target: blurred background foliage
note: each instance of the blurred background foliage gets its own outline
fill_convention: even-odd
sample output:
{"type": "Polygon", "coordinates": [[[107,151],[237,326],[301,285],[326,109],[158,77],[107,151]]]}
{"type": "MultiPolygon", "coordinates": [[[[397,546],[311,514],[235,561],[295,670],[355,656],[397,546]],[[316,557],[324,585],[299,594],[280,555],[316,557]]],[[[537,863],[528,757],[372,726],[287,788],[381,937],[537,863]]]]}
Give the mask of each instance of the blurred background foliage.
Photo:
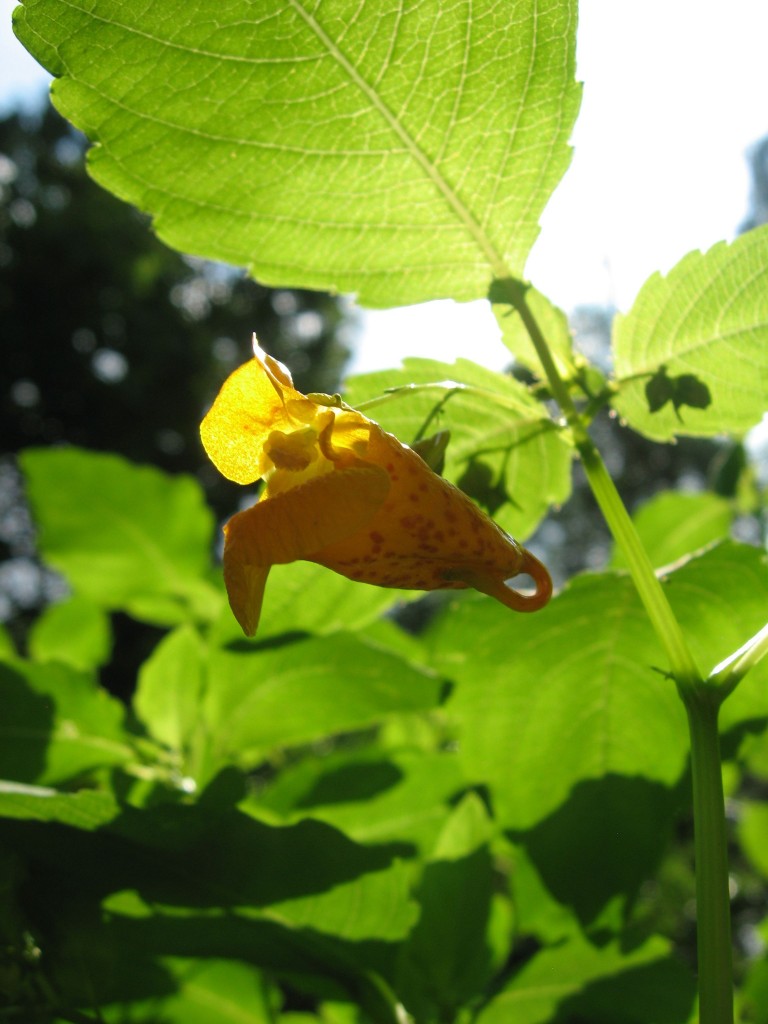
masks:
{"type": "MultiPolygon", "coordinates": [[[[0,122],[0,341],[4,355],[0,405],[0,617],[18,649],[42,660],[68,632],[67,613],[77,616],[81,635],[89,614],[94,616],[83,656],[112,694],[126,699],[142,678],[137,714],[155,725],[160,741],[176,746],[170,737],[179,726],[164,706],[164,657],[203,661],[191,632],[170,634],[159,622],[120,610],[111,616],[111,654],[102,608],[62,605],[62,615],[35,629],[38,612],[66,592],[62,579],[39,563],[16,456],[23,448],[71,444],[196,476],[219,521],[236,509],[243,491],[221,479],[202,454],[197,432],[199,420],[224,377],[249,355],[252,331],[267,350],[289,365],[301,390],[332,392],[339,389],[357,325],[339,298],[303,291],[264,288],[229,269],[178,256],[154,238],[143,217],[94,185],[83,171],[84,140],[48,107],[35,117],[14,115],[0,122]]],[[[313,739],[324,723],[310,720],[276,777],[273,763],[251,776],[253,807],[286,822],[309,812],[364,842],[368,834],[353,832],[362,820],[377,834],[372,798],[387,791],[386,772],[396,760],[406,784],[433,799],[441,815],[449,798],[456,802],[456,821],[445,832],[436,875],[465,859],[490,905],[498,877],[488,854],[485,815],[479,801],[457,802],[464,780],[445,776],[452,739],[439,713],[418,726],[424,733],[413,743],[414,720],[390,721],[368,755],[367,708],[356,707],[340,740],[322,740],[321,757],[307,758],[300,744],[313,739]],[[364,816],[343,818],[348,804],[368,799],[364,816]],[[393,753],[406,733],[418,753],[393,753]]],[[[625,501],[635,510],[659,491],[713,491],[720,503],[714,510],[737,539],[765,542],[758,478],[739,442],[684,439],[673,445],[653,445],[603,410],[592,425],[595,438],[625,501]]],[[[329,605],[340,611],[333,581],[324,580],[317,603],[313,566],[300,566],[271,582],[277,617],[287,609],[308,632],[339,629],[358,615],[363,641],[370,639],[388,652],[375,658],[364,644],[320,636],[293,649],[266,623],[260,665],[281,665],[295,655],[304,673],[339,658],[387,675],[387,660],[402,654],[416,664],[424,654],[385,622],[369,625],[384,606],[380,591],[365,590],[329,628],[329,605]]],[[[668,936],[683,957],[693,961],[694,917],[690,910],[693,888],[691,825],[685,807],[689,782],[684,776],[672,791],[643,793],[648,835],[658,811],[675,837],[654,836],[653,856],[662,863],[654,880],[637,884],[634,920],[640,932],[668,936]]],[[[765,823],[757,819],[766,794],[765,743],[760,729],[743,724],[726,739],[726,755],[741,758],[748,768],[728,767],[732,811],[738,798],[751,812],[743,848],[733,843],[735,933],[744,962],[758,954],[756,924],[765,920],[768,903],[760,850],[765,823]]],[[[548,516],[529,542],[560,583],[585,569],[603,567],[611,557],[610,539],[577,464],[572,498],[548,516]]],[[[524,848],[494,850],[494,865],[514,858],[518,887],[528,888],[518,912],[535,920],[534,935],[545,946],[562,926],[526,859],[548,844],[544,828],[524,848]]],[[[67,848],[60,825],[62,846],[55,856],[35,850],[34,876],[41,920],[53,889],[65,884],[88,891],[77,847],[67,848]]],[[[577,345],[606,372],[613,309],[581,307],[570,316],[577,345]]],[[[768,221],[768,139],[752,152],[753,194],[743,231],[768,221]]],[[[232,830],[253,830],[264,843],[263,824],[225,817],[242,794],[237,776],[231,793],[215,778],[203,795],[232,830]]],[[[158,841],[153,817],[139,839],[171,850],[201,826],[192,810],[172,820],[158,841]]],[[[401,669],[399,679],[416,709],[438,704],[434,684],[401,669]]],[[[139,928],[152,907],[122,893],[113,930],[139,928]]],[[[408,838],[415,847],[432,848],[440,816],[428,807],[408,838]]],[[[423,900],[441,934],[448,934],[440,919],[444,887],[425,878],[423,900]]],[[[504,961],[505,949],[488,951],[489,963],[466,968],[483,978],[504,961]]],[[[268,925],[255,935],[259,955],[278,957],[268,925]]],[[[756,1006],[767,974],[762,961],[749,975],[756,1006]]],[[[119,707],[111,705],[108,739],[123,742],[119,707]]],[[[287,1005],[297,1013],[313,1003],[298,984],[287,1005]]],[[[230,691],[217,712],[229,737],[226,712],[244,696],[230,691]]],[[[414,1005],[427,998],[409,976],[408,958],[402,971],[414,1005]]],[[[335,839],[317,825],[311,839],[336,854],[335,839]]],[[[136,819],[127,814],[120,827],[131,842],[138,838],[136,819]]],[[[409,607],[400,618],[416,631],[426,619],[409,607]]],[[[409,939],[408,957],[423,959],[418,928],[409,939]]],[[[254,973],[243,970],[243,977],[224,977],[221,988],[251,983],[254,973]]],[[[260,763],[262,736],[246,736],[256,754],[244,771],[260,763]]],[[[93,804],[94,829],[115,810],[93,804]]],[[[208,970],[239,971],[233,959],[210,962],[208,970]]],[[[125,782],[134,804],[141,807],[141,781],[125,782]]],[[[281,724],[278,712],[269,706],[256,720],[281,724]]],[[[472,605],[467,603],[467,635],[457,634],[457,646],[472,635],[472,605]]],[[[219,665],[222,678],[257,682],[219,665]]],[[[391,894],[373,891],[368,897],[386,907],[391,894]]],[[[458,903],[466,879],[459,871],[453,896],[458,903]]],[[[398,938],[412,923],[404,918],[392,924],[398,938]]],[[[532,950],[524,945],[513,953],[519,965],[532,950]]],[[[280,850],[270,852],[272,868],[282,863],[280,850]]],[[[330,1015],[327,1020],[352,1024],[352,1017],[330,1015]]],[[[197,710],[192,694],[187,712],[191,723],[197,710]]],[[[380,808],[384,823],[399,809],[380,808]]],[[[617,804],[630,791],[618,786],[617,804]]],[[[243,657],[236,645],[225,657],[243,657]]],[[[383,955],[370,942],[370,958],[383,955]]],[[[329,709],[340,702],[326,693],[329,709]]],[[[401,900],[402,917],[413,908],[401,900]]],[[[35,684],[45,694],[43,673],[35,684]]]]}
{"type": "MultiPolygon", "coordinates": [[[[85,139],[48,104],[37,114],[14,114],[0,121],[0,338],[3,355],[0,420],[0,618],[21,641],[35,611],[61,594],[61,582],[34,562],[34,541],[13,456],[24,447],[67,444],[116,453],[169,471],[194,473],[220,519],[232,513],[242,490],[224,479],[203,455],[198,434],[199,421],[226,375],[251,355],[251,333],[293,371],[298,388],[327,392],[338,390],[355,325],[341,300],[322,293],[265,288],[231,268],[183,257],[157,240],[148,227],[148,219],[95,184],[84,171],[85,139]]],[[[148,650],[134,624],[123,622],[127,646],[139,644],[138,658],[148,650]]]]}

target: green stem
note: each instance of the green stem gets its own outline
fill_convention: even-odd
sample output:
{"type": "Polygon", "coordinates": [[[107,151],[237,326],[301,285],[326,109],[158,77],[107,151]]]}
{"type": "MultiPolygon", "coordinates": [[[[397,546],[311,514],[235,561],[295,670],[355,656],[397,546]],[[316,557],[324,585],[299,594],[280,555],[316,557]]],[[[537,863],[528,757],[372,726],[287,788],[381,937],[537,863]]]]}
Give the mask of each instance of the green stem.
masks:
{"type": "Polygon", "coordinates": [[[700,1024],[733,1024],[733,996],[727,842],[718,730],[718,710],[725,693],[706,685],[632,521],[564,381],[559,374],[548,345],[525,300],[526,285],[512,280],[495,283],[495,289],[517,310],[527,330],[549,382],[550,389],[572,431],[592,491],[614,537],[626,557],[635,586],[656,633],[669,658],[671,674],[687,711],[690,735],[695,840],[700,1024]]]}
{"type": "Polygon", "coordinates": [[[733,989],[727,839],[718,732],[719,695],[712,691],[704,691],[698,701],[686,702],[691,742],[691,769],[692,773],[696,886],[699,1008],[699,1024],[733,1024],[733,989]]]}

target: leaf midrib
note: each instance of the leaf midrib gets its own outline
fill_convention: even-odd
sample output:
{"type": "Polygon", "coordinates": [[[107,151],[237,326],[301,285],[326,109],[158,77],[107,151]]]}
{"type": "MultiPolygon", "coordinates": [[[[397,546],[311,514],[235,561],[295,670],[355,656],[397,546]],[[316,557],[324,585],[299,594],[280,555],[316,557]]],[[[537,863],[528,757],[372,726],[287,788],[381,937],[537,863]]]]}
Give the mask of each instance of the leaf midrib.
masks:
{"type": "Polygon", "coordinates": [[[494,276],[501,279],[513,276],[512,272],[472,212],[459,195],[390,109],[373,86],[369,84],[354,65],[325,31],[322,26],[305,8],[301,0],[289,0],[290,4],[326,49],[329,55],[345,73],[353,84],[360,90],[402,143],[412,158],[420,167],[475,242],[490,266],[494,276]]]}

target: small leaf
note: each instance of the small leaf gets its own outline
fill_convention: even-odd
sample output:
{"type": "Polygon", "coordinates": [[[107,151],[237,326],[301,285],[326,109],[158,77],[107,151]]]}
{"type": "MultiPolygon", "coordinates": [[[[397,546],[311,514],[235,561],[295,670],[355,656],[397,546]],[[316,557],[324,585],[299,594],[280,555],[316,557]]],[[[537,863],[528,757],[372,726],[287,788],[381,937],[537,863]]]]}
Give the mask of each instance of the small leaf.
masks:
{"type": "Polygon", "coordinates": [[[210,546],[213,524],[198,484],[189,476],[170,477],[151,467],[134,465],[119,457],[70,448],[26,450],[20,458],[39,534],[38,541],[44,559],[65,575],[77,593],[106,609],[121,609],[161,625],[173,624],[191,615],[209,618],[218,612],[223,597],[206,578],[210,571],[210,546]]]}
{"type": "Polygon", "coordinates": [[[84,597],[73,596],[67,600],[50,606],[36,619],[30,631],[28,645],[31,658],[37,661],[57,660],[83,670],[93,670],[108,662],[111,652],[112,642],[109,618],[97,604],[84,597]]]}
{"type": "Polygon", "coordinates": [[[690,252],[664,277],[656,273],[645,283],[629,313],[615,319],[613,344],[615,372],[620,391],[612,404],[634,429],[656,440],[667,441],[676,435],[713,436],[727,431],[740,436],[760,420],[768,404],[768,226],[745,233],[731,244],[719,243],[706,253],[690,252]]]}
{"type": "Polygon", "coordinates": [[[461,487],[509,533],[522,541],[533,531],[550,506],[565,501],[570,493],[572,448],[567,437],[549,417],[545,407],[517,380],[461,359],[452,364],[423,359],[405,359],[402,368],[353,377],[348,382],[348,401],[357,406],[365,402],[365,412],[407,444],[437,429],[450,429],[451,439],[446,451],[444,477],[461,487]]]}

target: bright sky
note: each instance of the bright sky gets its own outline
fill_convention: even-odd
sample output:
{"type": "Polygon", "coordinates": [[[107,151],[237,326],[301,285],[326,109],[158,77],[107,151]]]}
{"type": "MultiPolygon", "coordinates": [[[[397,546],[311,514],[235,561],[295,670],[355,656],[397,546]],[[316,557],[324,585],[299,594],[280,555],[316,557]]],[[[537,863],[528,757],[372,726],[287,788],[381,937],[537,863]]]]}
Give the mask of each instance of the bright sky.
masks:
{"type": "MultiPolygon", "coordinates": [[[[575,152],[572,164],[544,214],[541,234],[526,270],[531,281],[566,310],[583,303],[613,304],[627,310],[644,279],[656,270],[666,271],[687,252],[733,236],[748,209],[749,183],[745,153],[749,146],[768,133],[768,3],[764,0],[731,0],[727,6],[715,0],[581,0],[577,74],[584,83],[584,97],[573,140],[575,152]]],[[[366,326],[353,367],[357,371],[396,365],[404,355],[427,355],[451,361],[460,354],[498,368],[509,362],[485,303],[441,303],[366,314],[366,326]]],[[[13,37],[9,21],[14,0],[0,0],[0,114],[7,112],[9,100],[39,90],[47,77],[13,37]]]]}

